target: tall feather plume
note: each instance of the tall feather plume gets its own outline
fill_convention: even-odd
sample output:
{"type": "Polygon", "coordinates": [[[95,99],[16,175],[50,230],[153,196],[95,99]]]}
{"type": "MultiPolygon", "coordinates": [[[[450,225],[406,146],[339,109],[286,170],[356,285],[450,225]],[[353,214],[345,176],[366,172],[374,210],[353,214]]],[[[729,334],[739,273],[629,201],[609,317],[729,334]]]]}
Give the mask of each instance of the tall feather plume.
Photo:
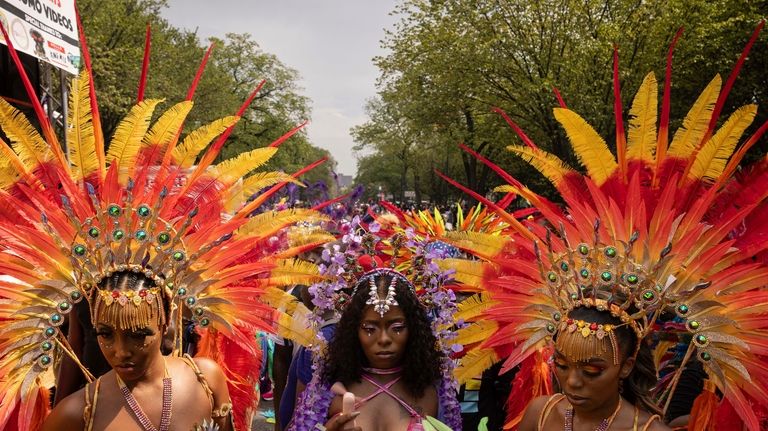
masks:
{"type": "Polygon", "coordinates": [[[98,162],[96,156],[95,142],[90,101],[90,85],[87,71],[83,71],[72,83],[70,93],[68,122],[70,126],[67,132],[67,140],[70,153],[70,159],[73,177],[77,180],[83,179],[98,169],[98,162]]]}
{"type": "Polygon", "coordinates": [[[699,96],[687,114],[683,121],[683,125],[677,130],[670,145],[669,150],[670,156],[678,158],[688,158],[692,153],[706,132],[712,113],[714,106],[719,94],[722,82],[719,74],[712,79],[699,96]]]}
{"type": "Polygon", "coordinates": [[[185,137],[180,146],[175,147],[172,153],[174,163],[183,168],[187,168],[192,166],[200,152],[207,147],[214,138],[219,135],[227,129],[235,125],[239,121],[239,117],[233,116],[229,116],[214,121],[195,130],[185,137]]]}
{"type": "Polygon", "coordinates": [[[137,99],[136,104],[144,100],[144,95],[146,86],[149,64],[150,60],[151,42],[151,28],[148,22],[146,26],[145,39],[145,43],[143,59],[140,78],[139,82],[137,95],[137,99]]]}
{"type": "Polygon", "coordinates": [[[567,109],[559,108],[554,108],[554,114],[556,119],[564,128],[572,144],[574,150],[581,163],[587,168],[590,177],[595,181],[597,185],[601,185],[616,171],[617,165],[615,158],[600,135],[580,116],[574,112],[567,109]]]}
{"type": "Polygon", "coordinates": [[[654,170],[654,187],[656,187],[658,178],[657,174],[661,165],[666,156],[668,145],[668,137],[669,119],[671,104],[671,85],[672,63],[673,55],[676,44],[683,32],[684,28],[680,27],[675,35],[671,44],[668,50],[665,72],[665,77],[662,102],[660,123],[658,133],[656,156],[656,166],[654,170]]]}
{"type": "Polygon", "coordinates": [[[288,210],[272,212],[266,212],[250,217],[247,223],[238,230],[238,235],[247,236],[256,234],[263,237],[267,237],[278,231],[286,226],[303,221],[310,222],[328,221],[328,217],[315,211],[307,209],[294,208],[288,210]]]}
{"type": "Polygon", "coordinates": [[[94,131],[94,144],[99,174],[98,179],[102,181],[106,173],[106,166],[104,150],[105,146],[104,138],[96,94],[90,55],[86,37],[77,5],[75,4],[76,19],[84,66],[89,78],[89,99],[91,106],[92,120],[94,131]]]}
{"type": "Polygon", "coordinates": [[[152,126],[146,136],[143,142],[143,146],[156,147],[149,158],[153,163],[157,155],[164,154],[165,150],[174,140],[178,138],[178,134],[193,106],[193,102],[189,101],[182,101],[164,112],[152,126]]]}
{"type": "Polygon", "coordinates": [[[117,128],[108,150],[107,159],[111,162],[117,161],[121,169],[119,177],[121,183],[124,183],[130,175],[130,169],[133,169],[135,160],[139,152],[143,138],[147,132],[152,115],[156,106],[162,100],[145,100],[134,106],[126,117],[121,122],[117,128]]]}
{"type": "Polygon", "coordinates": [[[460,364],[455,370],[454,375],[460,384],[479,375],[485,370],[489,368],[495,363],[499,361],[499,357],[493,349],[486,348],[471,351],[461,359],[460,364]]]}
{"type": "Polygon", "coordinates": [[[634,99],[630,112],[627,153],[629,159],[643,160],[649,163],[654,162],[654,157],[657,137],[656,132],[657,110],[657,93],[658,89],[657,82],[652,71],[644,79],[634,99]]]}
{"type": "Polygon", "coordinates": [[[730,116],[726,122],[717,132],[700,150],[693,161],[689,174],[690,178],[695,179],[703,179],[709,182],[716,180],[722,173],[730,156],[732,155],[737,143],[744,131],[752,122],[757,111],[757,105],[747,105],[740,108],[730,116]]]}
{"type": "Polygon", "coordinates": [[[626,157],[626,139],[623,121],[623,104],[621,98],[621,93],[619,75],[619,66],[618,47],[614,44],[613,63],[613,81],[614,103],[615,130],[616,132],[616,148],[618,163],[622,176],[622,180],[626,181],[627,162],[626,157]]]}
{"type": "Polygon", "coordinates": [[[258,172],[244,180],[242,186],[229,197],[226,205],[228,209],[233,209],[242,203],[241,200],[250,198],[254,194],[263,189],[278,183],[292,183],[304,187],[303,183],[289,174],[277,171],[270,172],[258,172]]]}
{"type": "Polygon", "coordinates": [[[515,145],[511,145],[506,148],[517,155],[537,169],[541,173],[554,185],[558,186],[568,173],[573,173],[573,170],[564,162],[556,156],[552,154],[536,148],[536,149],[515,145]]]}
{"type": "Polygon", "coordinates": [[[225,178],[231,181],[235,181],[245,176],[253,170],[263,165],[276,153],[277,148],[265,147],[263,148],[257,148],[222,162],[215,166],[215,170],[220,176],[220,178],[225,178]]]}
{"type": "Polygon", "coordinates": [[[34,170],[39,165],[52,160],[52,154],[49,146],[38,133],[37,131],[23,114],[3,99],[0,98],[0,124],[2,124],[2,128],[10,141],[12,147],[19,157],[30,170],[34,170]]]}

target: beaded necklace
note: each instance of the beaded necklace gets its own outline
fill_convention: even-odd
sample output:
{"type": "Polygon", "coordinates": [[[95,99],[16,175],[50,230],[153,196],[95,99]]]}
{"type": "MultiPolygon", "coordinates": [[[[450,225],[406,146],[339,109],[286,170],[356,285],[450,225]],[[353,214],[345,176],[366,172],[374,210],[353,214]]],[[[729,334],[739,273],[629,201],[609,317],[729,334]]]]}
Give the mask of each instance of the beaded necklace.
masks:
{"type": "MultiPolygon", "coordinates": [[[[608,418],[603,419],[600,423],[595,429],[595,431],[607,431],[613,422],[620,410],[622,403],[621,398],[615,410],[612,415],[608,418]]],[[[566,408],[564,431],[573,431],[573,425],[574,411],[573,407],[566,408]]]]}
{"type": "Polygon", "coordinates": [[[132,394],[130,390],[116,372],[115,374],[118,385],[128,406],[134,414],[139,423],[145,431],[168,431],[170,427],[171,410],[172,402],[172,381],[167,369],[167,365],[164,365],[165,368],[163,382],[162,408],[159,429],[154,426],[144,412],[138,402],[132,394]]]}

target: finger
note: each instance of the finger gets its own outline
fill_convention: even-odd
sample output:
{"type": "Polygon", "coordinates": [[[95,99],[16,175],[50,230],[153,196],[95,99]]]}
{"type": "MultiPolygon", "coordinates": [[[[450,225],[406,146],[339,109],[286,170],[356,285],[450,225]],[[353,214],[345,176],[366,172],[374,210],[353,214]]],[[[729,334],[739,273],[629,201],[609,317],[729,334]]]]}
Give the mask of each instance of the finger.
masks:
{"type": "Polygon", "coordinates": [[[343,414],[338,416],[338,424],[343,425],[348,423],[352,421],[360,415],[360,412],[354,412],[350,414],[343,414]]]}

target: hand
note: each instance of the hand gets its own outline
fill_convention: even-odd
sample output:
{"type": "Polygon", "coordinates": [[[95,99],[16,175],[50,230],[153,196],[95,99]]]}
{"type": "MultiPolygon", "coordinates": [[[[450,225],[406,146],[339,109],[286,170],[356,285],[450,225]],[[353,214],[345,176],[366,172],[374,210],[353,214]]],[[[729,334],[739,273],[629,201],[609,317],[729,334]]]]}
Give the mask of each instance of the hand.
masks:
{"type": "MultiPolygon", "coordinates": [[[[348,392],[344,384],[340,382],[337,382],[332,385],[331,390],[335,395],[343,396],[344,394],[348,392]]],[[[362,397],[355,396],[355,402],[357,403],[361,403],[363,399],[362,397]]]]}
{"type": "Polygon", "coordinates": [[[325,431],[362,431],[362,428],[358,426],[352,427],[350,423],[357,417],[359,416],[360,412],[354,412],[350,414],[340,414],[335,416],[328,421],[325,425],[325,431]],[[351,426],[347,427],[348,423],[351,426]]]}

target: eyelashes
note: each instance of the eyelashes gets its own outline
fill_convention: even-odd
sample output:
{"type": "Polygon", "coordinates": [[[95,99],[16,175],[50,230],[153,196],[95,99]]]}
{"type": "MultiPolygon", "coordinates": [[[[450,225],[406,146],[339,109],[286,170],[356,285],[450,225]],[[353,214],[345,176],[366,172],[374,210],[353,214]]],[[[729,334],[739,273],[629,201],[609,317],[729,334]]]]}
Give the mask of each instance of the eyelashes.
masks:
{"type": "MultiPolygon", "coordinates": [[[[597,377],[601,375],[604,369],[597,367],[580,367],[585,375],[589,377],[597,377]]],[[[570,367],[566,364],[555,361],[555,366],[559,369],[563,371],[567,371],[570,367]]]]}

